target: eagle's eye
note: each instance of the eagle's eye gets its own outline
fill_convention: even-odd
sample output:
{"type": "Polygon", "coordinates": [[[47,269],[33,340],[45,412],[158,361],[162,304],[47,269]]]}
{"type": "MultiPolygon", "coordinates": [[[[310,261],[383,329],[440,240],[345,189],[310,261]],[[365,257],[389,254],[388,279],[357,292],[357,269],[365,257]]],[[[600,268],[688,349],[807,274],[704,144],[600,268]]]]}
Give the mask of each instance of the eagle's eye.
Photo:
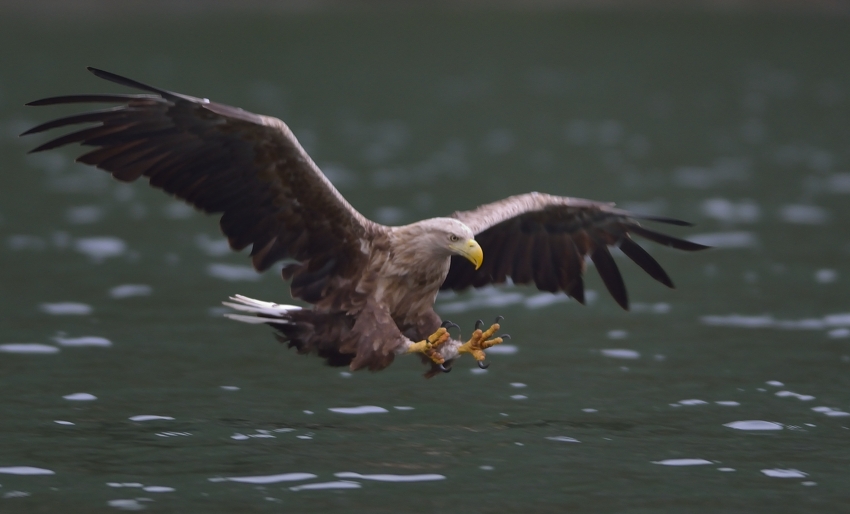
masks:
{"type": "Polygon", "coordinates": [[[460,237],[456,235],[453,234],[449,236],[450,241],[452,242],[456,242],[460,240],[460,237]]]}

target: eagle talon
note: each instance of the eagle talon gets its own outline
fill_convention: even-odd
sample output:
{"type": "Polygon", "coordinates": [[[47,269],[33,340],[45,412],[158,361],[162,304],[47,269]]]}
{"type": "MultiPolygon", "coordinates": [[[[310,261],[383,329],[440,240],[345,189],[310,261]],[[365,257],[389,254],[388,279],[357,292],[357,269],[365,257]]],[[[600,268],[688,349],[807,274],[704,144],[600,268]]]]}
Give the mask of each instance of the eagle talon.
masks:
{"type": "Polygon", "coordinates": [[[438,363],[438,368],[444,373],[448,373],[452,371],[452,367],[451,366],[447,367],[443,364],[445,363],[440,363],[439,365],[438,363]]]}
{"type": "Polygon", "coordinates": [[[500,321],[504,320],[504,316],[500,315],[499,315],[495,318],[494,323],[494,324],[498,324],[500,321]]]}
{"type": "Polygon", "coordinates": [[[489,368],[489,363],[485,363],[482,359],[481,361],[477,361],[477,364],[480,369],[485,370],[488,368],[489,368]]]}
{"type": "Polygon", "coordinates": [[[465,343],[457,348],[458,354],[469,353],[477,362],[480,369],[487,369],[490,365],[484,362],[486,358],[485,350],[495,345],[503,342],[504,337],[493,337],[500,328],[498,321],[503,319],[501,315],[496,318],[497,322],[492,324],[485,332],[481,330],[482,321],[478,320],[475,325],[475,329],[470,339],[465,343]]]}
{"type": "Polygon", "coordinates": [[[446,320],[442,322],[440,326],[443,328],[452,328],[452,327],[460,329],[460,326],[453,322],[448,320],[446,320]]]}
{"type": "Polygon", "coordinates": [[[478,319],[475,323],[474,330],[478,330],[483,325],[483,321],[480,319],[478,319]]]}

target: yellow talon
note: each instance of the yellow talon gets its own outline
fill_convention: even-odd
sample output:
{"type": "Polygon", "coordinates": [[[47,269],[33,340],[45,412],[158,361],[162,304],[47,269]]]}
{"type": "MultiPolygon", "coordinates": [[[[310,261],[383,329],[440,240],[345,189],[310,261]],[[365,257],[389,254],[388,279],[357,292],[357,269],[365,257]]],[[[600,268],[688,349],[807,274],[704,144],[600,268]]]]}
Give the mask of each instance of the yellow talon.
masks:
{"type": "Polygon", "coordinates": [[[458,353],[470,353],[479,363],[485,360],[486,356],[484,350],[503,342],[503,338],[497,337],[490,339],[500,328],[499,323],[494,323],[485,332],[480,329],[476,329],[469,340],[458,348],[458,353]]]}
{"type": "Polygon", "coordinates": [[[446,328],[441,327],[426,339],[412,344],[407,348],[407,353],[421,353],[427,356],[436,364],[443,364],[445,361],[438,352],[438,347],[448,341],[450,336],[446,328]]]}

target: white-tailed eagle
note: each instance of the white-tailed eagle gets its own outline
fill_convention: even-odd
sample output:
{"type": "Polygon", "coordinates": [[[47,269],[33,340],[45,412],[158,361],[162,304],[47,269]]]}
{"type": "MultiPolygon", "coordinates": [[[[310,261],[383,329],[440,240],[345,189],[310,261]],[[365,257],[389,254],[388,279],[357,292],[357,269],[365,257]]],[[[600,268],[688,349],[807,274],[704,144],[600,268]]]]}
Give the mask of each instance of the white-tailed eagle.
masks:
{"type": "Polygon", "coordinates": [[[380,370],[392,363],[396,355],[417,352],[432,366],[426,376],[450,369],[448,364],[463,353],[469,353],[483,366],[485,349],[500,342],[498,321],[482,332],[478,325],[467,343],[454,339],[433,307],[437,292],[504,283],[533,284],[542,291],[563,292],[583,303],[585,258],[590,257],[609,292],[620,306],[628,308],[626,288],[608,246],[616,246],[654,279],[671,288],[674,284],[656,260],[631,239],[634,234],[666,246],[688,251],[702,250],[705,246],[656,232],[641,225],[637,219],[680,225],[689,223],[667,218],[636,215],[616,208],[612,204],[537,193],[517,195],[470,210],[394,228],[370,221],[353,208],[326,178],[282,121],[211,101],[162,90],[105,71],[89,68],[98,77],[140,90],[145,94],[99,94],[52,97],[28,103],[35,106],[81,103],[104,103],[116,106],[49,121],[29,130],[25,135],[82,123],[94,124],[49,141],[31,151],[38,152],[73,143],[96,147],[76,160],[103,169],[125,183],[146,176],[151,184],[207,213],[221,213],[220,226],[234,251],[250,246],[253,266],[260,273],[279,260],[290,260],[281,273],[291,284],[291,295],[313,306],[308,308],[269,303],[235,295],[227,305],[248,314],[229,314],[234,320],[269,324],[277,330],[278,338],[303,354],[316,353],[331,365],[380,370]]]}

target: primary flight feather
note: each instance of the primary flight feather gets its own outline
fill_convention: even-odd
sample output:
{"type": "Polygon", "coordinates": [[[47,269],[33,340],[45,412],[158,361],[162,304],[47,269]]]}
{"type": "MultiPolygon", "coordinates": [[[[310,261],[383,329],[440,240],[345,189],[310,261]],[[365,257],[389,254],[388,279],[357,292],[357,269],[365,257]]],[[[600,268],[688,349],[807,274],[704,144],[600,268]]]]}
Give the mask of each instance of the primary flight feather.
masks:
{"type": "Polygon", "coordinates": [[[696,251],[707,247],[653,231],[639,224],[638,219],[681,225],[688,223],[668,218],[640,216],[614,208],[613,204],[537,193],[522,194],[442,218],[434,218],[395,228],[372,222],[355,210],[331,184],[280,119],[250,113],[241,109],[152,87],[105,71],[89,68],[97,77],[147,92],[143,94],[74,95],[48,98],[29,103],[37,106],[76,103],[106,103],[113,107],[57,119],[30,129],[24,135],[87,122],[97,124],[59,137],[31,150],[37,152],[73,143],[96,147],[76,160],[109,171],[116,179],[127,182],[146,176],[151,184],[207,213],[221,213],[220,227],[235,251],[251,246],[253,268],[261,272],[282,259],[294,261],[283,268],[283,277],[291,281],[291,295],[313,305],[310,309],[259,301],[237,295],[227,305],[244,314],[228,314],[234,319],[251,323],[267,323],[277,330],[278,338],[303,353],[316,353],[330,364],[379,370],[391,364],[396,355],[419,352],[432,367],[426,376],[450,369],[449,364],[462,353],[469,353],[482,365],[487,347],[500,343],[498,322],[483,331],[478,326],[466,343],[452,338],[433,306],[439,289],[457,290],[507,282],[532,283],[540,290],[565,293],[583,303],[585,258],[590,257],[616,303],[628,309],[627,288],[607,247],[616,246],[656,280],[672,288],[672,281],[653,257],[631,239],[634,234],[679,250],[696,251]]]}

